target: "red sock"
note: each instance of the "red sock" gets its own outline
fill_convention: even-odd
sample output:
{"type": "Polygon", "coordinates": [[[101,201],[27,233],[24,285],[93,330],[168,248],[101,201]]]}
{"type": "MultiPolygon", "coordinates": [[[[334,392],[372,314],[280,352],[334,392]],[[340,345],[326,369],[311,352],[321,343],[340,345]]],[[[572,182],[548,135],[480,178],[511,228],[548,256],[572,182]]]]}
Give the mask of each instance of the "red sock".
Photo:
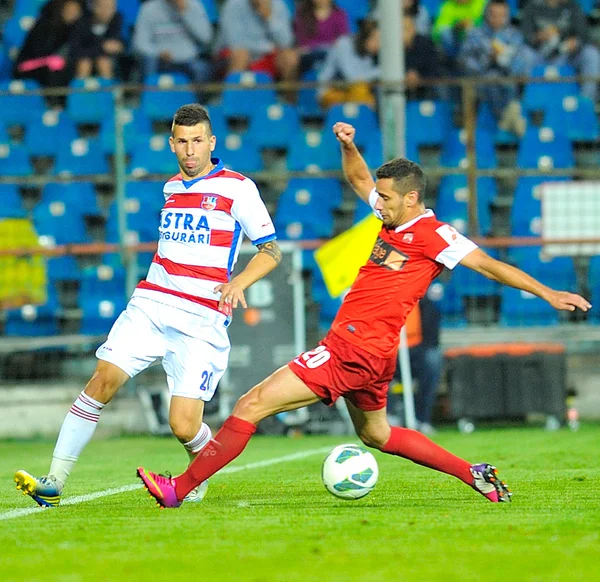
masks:
{"type": "Polygon", "coordinates": [[[197,456],[185,472],[174,480],[177,497],[180,501],[193,489],[237,457],[243,450],[256,430],[256,425],[231,415],[224,423],[222,427],[197,456]]]}
{"type": "Polygon", "coordinates": [[[473,482],[473,477],[470,471],[471,464],[447,451],[422,434],[414,430],[397,427],[391,427],[391,435],[388,441],[381,450],[386,453],[400,456],[422,465],[456,477],[470,486],[473,482]]]}

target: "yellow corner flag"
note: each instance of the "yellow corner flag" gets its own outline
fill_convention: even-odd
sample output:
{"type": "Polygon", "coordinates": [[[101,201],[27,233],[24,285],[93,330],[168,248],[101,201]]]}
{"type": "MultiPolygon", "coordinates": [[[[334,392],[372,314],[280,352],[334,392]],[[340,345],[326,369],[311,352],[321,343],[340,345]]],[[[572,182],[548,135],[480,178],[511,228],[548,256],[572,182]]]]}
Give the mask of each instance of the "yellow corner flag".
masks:
{"type": "Polygon", "coordinates": [[[329,294],[333,297],[338,297],[352,285],[360,269],[366,262],[369,257],[378,233],[381,229],[382,221],[372,214],[341,234],[327,242],[315,251],[314,255],[321,272],[329,294]]]}

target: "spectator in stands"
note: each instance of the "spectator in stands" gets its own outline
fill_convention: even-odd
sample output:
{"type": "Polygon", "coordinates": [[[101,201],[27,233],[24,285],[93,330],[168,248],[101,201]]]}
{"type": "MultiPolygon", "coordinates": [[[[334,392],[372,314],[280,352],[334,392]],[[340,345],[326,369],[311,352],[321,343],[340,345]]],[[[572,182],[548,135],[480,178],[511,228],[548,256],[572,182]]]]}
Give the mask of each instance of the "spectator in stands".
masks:
{"type": "Polygon", "coordinates": [[[441,5],[439,14],[434,25],[432,34],[434,42],[441,46],[445,54],[451,62],[455,59],[465,38],[467,31],[481,23],[483,16],[486,0],[445,0],[441,5]]]}
{"type": "Polygon", "coordinates": [[[366,19],[362,21],[357,33],[354,37],[346,36],[339,38],[331,48],[326,58],[318,78],[320,82],[327,83],[335,81],[343,81],[349,83],[347,88],[330,87],[321,90],[320,99],[323,107],[327,108],[335,104],[347,102],[364,103],[371,106],[375,106],[375,96],[369,84],[380,78],[380,72],[377,61],[380,44],[380,33],[376,21],[366,19]]]}
{"type": "Polygon", "coordinates": [[[66,86],[73,76],[73,66],[70,53],[73,31],[83,12],[81,3],[76,0],[53,0],[44,7],[40,16],[28,34],[18,55],[13,70],[13,77],[24,79],[34,79],[44,86],[66,86]]]}
{"type": "MultiPolygon", "coordinates": [[[[570,65],[576,69],[579,74],[589,76],[600,76],[600,52],[596,47],[589,43],[589,32],[586,17],[576,0],[529,0],[522,11],[521,29],[528,44],[535,49],[537,56],[536,64],[570,65]]],[[[597,89],[595,81],[587,81],[582,84],[581,90],[583,95],[595,101],[597,89]]]]}
{"type": "Polygon", "coordinates": [[[124,50],[124,43],[122,39],[123,20],[122,16],[116,9],[116,0],[93,0],[90,13],[84,14],[74,29],[72,43],[73,58],[76,70],[76,76],[80,78],[86,78],[95,74],[105,79],[113,79],[116,59],[124,50]]]}
{"type": "Polygon", "coordinates": [[[226,0],[223,6],[220,21],[220,32],[217,44],[220,56],[227,59],[227,72],[237,72],[248,70],[267,73],[280,80],[291,81],[296,79],[298,67],[298,55],[294,47],[291,16],[283,0],[226,0]]]}
{"type": "Polygon", "coordinates": [[[303,0],[298,7],[293,23],[294,34],[300,57],[300,71],[304,72],[314,68],[318,69],[325,57],[328,50],[339,37],[350,34],[348,15],[345,11],[334,4],[332,0],[303,0]]]}
{"type": "MultiPolygon", "coordinates": [[[[407,335],[411,372],[412,377],[417,381],[417,390],[415,396],[415,414],[417,421],[417,429],[424,434],[430,435],[436,432],[432,425],[432,415],[438,388],[443,368],[444,355],[440,345],[440,332],[441,314],[432,296],[434,292],[431,287],[427,293],[419,302],[409,315],[405,324],[407,335]]],[[[401,371],[398,367],[391,385],[402,382],[401,371]]],[[[391,393],[388,402],[388,411],[393,414],[394,400],[391,393]]]]}
{"type": "Polygon", "coordinates": [[[180,72],[186,74],[193,81],[199,83],[209,81],[212,77],[212,67],[210,59],[210,44],[213,38],[213,29],[203,6],[199,0],[148,0],[142,4],[136,21],[133,39],[133,48],[141,59],[143,75],[180,72]]]}
{"type": "Polygon", "coordinates": [[[444,96],[444,92],[434,87],[421,87],[422,80],[439,78],[443,76],[442,65],[439,53],[429,36],[423,36],[417,32],[415,18],[406,12],[403,20],[404,24],[403,35],[405,62],[405,79],[407,91],[406,95],[408,99],[434,99],[444,96]]]}
{"type": "MultiPolygon", "coordinates": [[[[485,19],[482,25],[469,30],[460,51],[458,60],[460,71],[470,76],[483,76],[489,78],[498,78],[510,76],[528,76],[535,56],[532,50],[525,43],[522,34],[510,24],[510,8],[505,0],[490,0],[486,8],[485,19]]],[[[479,89],[479,97],[482,101],[487,102],[501,129],[513,132],[520,137],[526,132],[526,121],[522,114],[515,85],[499,84],[497,85],[482,85],[479,89]]]]}

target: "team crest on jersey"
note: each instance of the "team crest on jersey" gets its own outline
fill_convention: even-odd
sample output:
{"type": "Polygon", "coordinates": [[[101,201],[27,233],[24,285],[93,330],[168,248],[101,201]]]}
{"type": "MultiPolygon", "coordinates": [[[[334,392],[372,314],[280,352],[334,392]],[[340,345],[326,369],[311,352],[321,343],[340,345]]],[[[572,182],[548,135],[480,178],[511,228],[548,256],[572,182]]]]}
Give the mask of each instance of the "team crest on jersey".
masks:
{"type": "Polygon", "coordinates": [[[414,234],[412,233],[405,233],[402,239],[403,242],[410,243],[412,242],[414,238],[414,234]]]}
{"type": "Polygon", "coordinates": [[[201,203],[201,207],[202,209],[207,211],[211,211],[215,209],[217,204],[217,197],[215,196],[204,196],[201,203]]]}

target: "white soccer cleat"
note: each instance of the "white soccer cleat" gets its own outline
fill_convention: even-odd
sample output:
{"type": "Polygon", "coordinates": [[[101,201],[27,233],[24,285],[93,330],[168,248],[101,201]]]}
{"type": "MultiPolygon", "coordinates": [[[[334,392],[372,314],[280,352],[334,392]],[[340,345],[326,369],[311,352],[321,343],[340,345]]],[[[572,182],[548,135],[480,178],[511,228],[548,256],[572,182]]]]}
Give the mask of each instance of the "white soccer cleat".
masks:
{"type": "Polygon", "coordinates": [[[208,480],[204,480],[200,485],[195,488],[184,498],[184,502],[190,502],[194,503],[197,502],[201,502],[204,498],[207,492],[208,488],[208,480]]]}

